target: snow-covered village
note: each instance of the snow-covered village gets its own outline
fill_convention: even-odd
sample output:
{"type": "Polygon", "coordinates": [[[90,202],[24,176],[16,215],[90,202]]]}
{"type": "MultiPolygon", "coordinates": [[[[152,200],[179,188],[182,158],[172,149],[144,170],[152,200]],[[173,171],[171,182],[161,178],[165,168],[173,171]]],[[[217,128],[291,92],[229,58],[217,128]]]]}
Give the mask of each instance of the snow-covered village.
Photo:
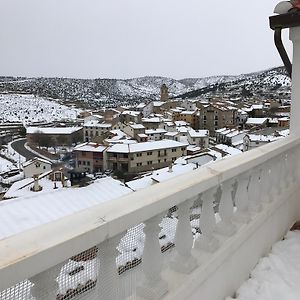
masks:
{"type": "MultiPolygon", "coordinates": [[[[34,48],[43,46],[43,36],[35,36],[38,42],[29,50],[35,53],[33,66],[42,67],[28,73],[16,62],[7,60],[5,49],[0,57],[4,67],[0,77],[0,300],[197,300],[293,300],[300,299],[300,198],[300,1],[292,0],[267,5],[260,18],[269,21],[269,28],[264,28],[271,36],[271,47],[264,55],[276,55],[277,68],[271,60],[268,67],[255,70],[257,57],[240,60],[236,51],[236,65],[242,62],[253,68],[237,75],[215,75],[193,76],[194,68],[189,69],[189,56],[196,55],[191,48],[185,58],[188,77],[174,71],[174,76],[154,76],[151,67],[159,72],[169,67],[170,52],[164,48],[166,35],[160,41],[161,53],[155,56],[158,61],[164,49],[168,54],[158,66],[145,60],[144,73],[121,73],[122,64],[117,57],[118,49],[103,43],[115,61],[108,66],[116,71],[109,77],[109,71],[98,78],[91,71],[100,68],[90,47],[87,51],[84,43],[63,56],[64,45],[70,48],[71,39],[61,40],[61,51],[49,65],[43,67],[34,48]],[[70,76],[60,73],[71,59],[70,68],[79,63],[83,71],[70,76]],[[84,61],[92,75],[86,77],[82,62],[73,58],[78,51],[85,53],[84,61]],[[285,48],[286,38],[281,32],[289,31],[290,50],[285,48]],[[58,74],[52,77],[52,66],[58,74]]],[[[63,12],[70,8],[62,7],[59,13],[49,4],[41,4],[41,24],[58,13],[56,27],[66,29],[63,12]]],[[[217,74],[227,69],[237,74],[237,69],[221,68],[219,53],[213,56],[215,64],[207,65],[217,74]],[[220,64],[220,72],[214,70],[220,64]]],[[[164,13],[169,9],[161,3],[161,14],[152,15],[165,24],[166,18],[175,26],[175,21],[164,13]]],[[[23,15],[14,4],[7,4],[7,13],[15,12],[22,19],[23,15]]],[[[50,40],[64,33],[48,27],[50,40]]],[[[73,19],[86,6],[75,2],[73,19]]],[[[103,39],[107,33],[109,41],[113,40],[109,33],[115,29],[102,26],[103,39]]],[[[89,17],[84,21],[91,26],[101,21],[89,17]]],[[[185,51],[173,38],[175,52],[185,51]]],[[[84,38],[89,41],[89,32],[77,28],[84,38]]],[[[127,13],[137,22],[141,22],[134,12],[127,13]]],[[[94,2],[88,9],[91,15],[97,6],[94,2]]],[[[124,68],[135,70],[136,65],[132,62],[124,68]]],[[[144,34],[138,34],[135,39],[142,42],[144,34]]],[[[105,61],[112,58],[99,59],[105,71],[105,61]]],[[[24,12],[38,6],[23,6],[24,12]]],[[[124,4],[124,13],[120,13],[120,21],[128,7],[124,4]]],[[[26,43],[35,40],[26,35],[26,43]]],[[[132,46],[131,35],[126,45],[132,46]]],[[[250,9],[258,11],[254,2],[250,9]]],[[[24,68],[31,70],[24,59],[24,68]]],[[[192,22],[189,16],[184,22],[192,22]]],[[[123,21],[124,31],[128,24],[123,21]]],[[[148,22],[145,13],[143,22],[148,22]]],[[[50,58],[53,53],[45,52],[50,58]]]]}

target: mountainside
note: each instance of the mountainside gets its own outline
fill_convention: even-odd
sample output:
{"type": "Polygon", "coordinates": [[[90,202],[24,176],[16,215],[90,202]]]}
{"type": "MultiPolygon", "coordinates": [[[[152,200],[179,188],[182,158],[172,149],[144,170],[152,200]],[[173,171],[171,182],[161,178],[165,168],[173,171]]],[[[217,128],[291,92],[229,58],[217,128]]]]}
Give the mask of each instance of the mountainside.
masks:
{"type": "MultiPolygon", "coordinates": [[[[272,98],[284,99],[288,100],[290,96],[291,80],[283,67],[279,67],[263,71],[232,77],[229,80],[220,80],[217,82],[207,85],[196,90],[178,95],[177,97],[186,98],[204,97],[221,96],[226,95],[232,97],[255,97],[267,99],[272,98]]],[[[225,78],[229,79],[229,77],[225,78]]]]}
{"type": "Polygon", "coordinates": [[[274,91],[280,90],[289,91],[290,87],[290,80],[282,67],[255,73],[233,76],[215,76],[203,78],[189,78],[178,80],[162,77],[145,77],[129,79],[79,79],[57,78],[30,78],[0,77],[0,93],[22,93],[35,95],[68,101],[82,102],[94,106],[114,106],[120,103],[137,103],[146,100],[152,100],[159,99],[160,86],[164,83],[168,86],[170,97],[183,97],[187,98],[199,96],[206,96],[230,93],[234,95],[245,94],[253,95],[260,94],[263,96],[269,93],[274,94],[274,91]]]}

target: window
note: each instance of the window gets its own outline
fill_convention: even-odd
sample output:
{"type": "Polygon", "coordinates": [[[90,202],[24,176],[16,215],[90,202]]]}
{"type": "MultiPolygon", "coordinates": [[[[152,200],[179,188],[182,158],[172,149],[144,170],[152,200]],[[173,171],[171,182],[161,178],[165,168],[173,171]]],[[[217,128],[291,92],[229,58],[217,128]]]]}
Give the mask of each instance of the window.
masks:
{"type": "Polygon", "coordinates": [[[142,166],[142,165],[141,161],[140,163],[135,164],[138,166],[142,166]]]}
{"type": "Polygon", "coordinates": [[[164,162],[168,161],[166,160],[168,159],[164,159],[164,162]]]}
{"type": "Polygon", "coordinates": [[[87,165],[90,166],[90,161],[87,161],[87,165]]]}
{"type": "Polygon", "coordinates": [[[79,159],[78,164],[79,165],[81,165],[81,161],[79,159]]]}
{"type": "Polygon", "coordinates": [[[136,155],[137,157],[141,157],[142,155],[142,153],[137,153],[136,155]]]}
{"type": "Polygon", "coordinates": [[[86,165],[86,161],[83,161],[83,165],[86,165]]]}
{"type": "Polygon", "coordinates": [[[172,162],[174,162],[177,158],[176,157],[172,157],[172,162]]]}
{"type": "Polygon", "coordinates": [[[206,115],[204,115],[203,118],[203,120],[206,120],[206,115]]]}
{"type": "Polygon", "coordinates": [[[152,161],[148,161],[147,164],[148,165],[152,165],[152,161]]]}
{"type": "Polygon", "coordinates": [[[186,149],[182,147],[181,150],[184,151],[186,149]]]}
{"type": "Polygon", "coordinates": [[[96,136],[100,135],[99,134],[97,130],[96,132],[96,136]]]}
{"type": "Polygon", "coordinates": [[[150,155],[152,155],[152,151],[151,151],[147,152],[148,157],[150,155]]]}
{"type": "Polygon", "coordinates": [[[44,171],[46,168],[46,166],[43,166],[44,171]]]}
{"type": "Polygon", "coordinates": [[[159,158],[158,163],[160,163],[161,162],[159,158]]]}
{"type": "Polygon", "coordinates": [[[176,152],[178,150],[176,149],[172,149],[172,152],[176,152]]]}

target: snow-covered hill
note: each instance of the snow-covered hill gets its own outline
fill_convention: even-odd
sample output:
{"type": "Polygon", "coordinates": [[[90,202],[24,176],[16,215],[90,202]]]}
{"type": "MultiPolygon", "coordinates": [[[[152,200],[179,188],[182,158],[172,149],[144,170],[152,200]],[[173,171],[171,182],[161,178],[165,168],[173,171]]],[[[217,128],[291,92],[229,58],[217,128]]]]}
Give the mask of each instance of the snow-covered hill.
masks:
{"type": "Polygon", "coordinates": [[[189,92],[178,95],[184,98],[190,98],[208,95],[215,95],[221,96],[225,94],[233,96],[252,96],[266,98],[288,98],[290,93],[291,81],[283,67],[279,67],[259,72],[235,76],[225,77],[225,79],[219,78],[213,83],[206,82],[209,84],[189,92]]]}
{"type": "Polygon", "coordinates": [[[36,97],[32,95],[4,94],[0,95],[0,123],[5,122],[22,122],[25,124],[31,124],[35,122],[49,122],[67,120],[75,120],[80,111],[80,109],[69,107],[62,105],[56,101],[39,97],[36,97]]]}
{"type": "Polygon", "coordinates": [[[176,80],[171,78],[147,76],[139,78],[127,79],[79,79],[57,78],[24,78],[0,77],[0,92],[19,93],[32,94],[40,96],[79,102],[86,103],[93,106],[114,106],[123,103],[136,103],[150,99],[154,100],[159,98],[160,87],[163,83],[168,86],[171,97],[182,95],[186,97],[192,97],[209,93],[217,90],[223,93],[229,92],[238,93],[244,88],[255,91],[256,90],[273,91],[281,88],[289,90],[290,86],[290,81],[283,68],[275,68],[270,70],[248,74],[244,74],[237,76],[215,76],[203,78],[189,78],[180,80],[176,80]]]}

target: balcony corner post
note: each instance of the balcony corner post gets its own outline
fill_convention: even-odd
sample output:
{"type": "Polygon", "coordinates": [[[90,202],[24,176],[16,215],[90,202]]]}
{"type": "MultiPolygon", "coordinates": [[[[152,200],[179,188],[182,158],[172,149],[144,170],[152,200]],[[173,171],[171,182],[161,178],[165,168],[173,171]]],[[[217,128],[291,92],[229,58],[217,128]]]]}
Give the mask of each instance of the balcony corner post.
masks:
{"type": "Polygon", "coordinates": [[[300,26],[290,28],[290,39],[293,44],[293,60],[292,83],[292,96],[291,115],[290,134],[300,137],[300,26]]]}

